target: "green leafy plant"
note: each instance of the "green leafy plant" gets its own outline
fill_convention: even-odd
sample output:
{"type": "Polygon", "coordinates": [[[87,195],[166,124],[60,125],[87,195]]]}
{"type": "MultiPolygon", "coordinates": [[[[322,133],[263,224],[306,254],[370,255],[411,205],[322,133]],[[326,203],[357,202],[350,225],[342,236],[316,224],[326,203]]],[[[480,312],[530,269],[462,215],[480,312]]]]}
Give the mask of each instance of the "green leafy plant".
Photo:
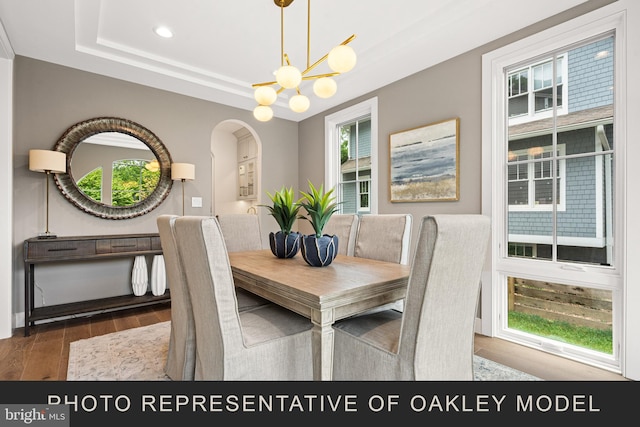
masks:
{"type": "Polygon", "coordinates": [[[267,208],[278,224],[281,231],[285,234],[290,234],[293,226],[298,216],[299,211],[301,207],[300,200],[295,200],[294,196],[294,192],[292,188],[286,188],[283,186],[280,190],[275,192],[272,194],[267,191],[267,194],[273,203],[271,206],[267,205],[259,205],[267,208]]]}
{"type": "Polygon", "coordinates": [[[324,228],[330,218],[338,209],[338,203],[334,200],[337,199],[333,195],[334,188],[324,192],[323,185],[317,188],[308,180],[309,188],[309,192],[300,191],[301,195],[300,203],[307,213],[307,216],[299,216],[300,219],[304,219],[310,222],[315,232],[316,237],[322,237],[324,228]]]}

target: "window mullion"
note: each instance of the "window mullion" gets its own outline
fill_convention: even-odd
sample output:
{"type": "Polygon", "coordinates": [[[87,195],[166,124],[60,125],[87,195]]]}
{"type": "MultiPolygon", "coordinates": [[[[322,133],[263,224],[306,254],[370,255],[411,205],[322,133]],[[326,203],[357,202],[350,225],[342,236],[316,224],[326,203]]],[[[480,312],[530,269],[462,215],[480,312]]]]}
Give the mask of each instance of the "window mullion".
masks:
{"type": "Polygon", "coordinates": [[[553,113],[552,128],[552,141],[551,164],[552,168],[551,173],[552,181],[552,199],[551,203],[552,211],[552,261],[556,263],[558,259],[557,248],[557,214],[557,178],[558,180],[557,171],[557,112],[557,55],[554,54],[552,64],[552,109],[553,113]]]}

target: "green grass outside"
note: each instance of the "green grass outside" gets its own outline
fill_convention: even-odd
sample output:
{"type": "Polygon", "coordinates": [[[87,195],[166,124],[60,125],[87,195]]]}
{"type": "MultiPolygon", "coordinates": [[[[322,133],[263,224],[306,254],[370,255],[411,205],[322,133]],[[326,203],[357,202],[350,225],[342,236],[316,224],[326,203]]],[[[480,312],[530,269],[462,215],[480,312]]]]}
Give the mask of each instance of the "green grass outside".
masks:
{"type": "Polygon", "coordinates": [[[580,326],[576,326],[565,322],[549,320],[536,315],[531,315],[513,311],[509,311],[508,318],[508,324],[509,328],[529,333],[567,343],[608,354],[612,354],[613,342],[611,329],[605,330],[596,329],[580,326]]]}

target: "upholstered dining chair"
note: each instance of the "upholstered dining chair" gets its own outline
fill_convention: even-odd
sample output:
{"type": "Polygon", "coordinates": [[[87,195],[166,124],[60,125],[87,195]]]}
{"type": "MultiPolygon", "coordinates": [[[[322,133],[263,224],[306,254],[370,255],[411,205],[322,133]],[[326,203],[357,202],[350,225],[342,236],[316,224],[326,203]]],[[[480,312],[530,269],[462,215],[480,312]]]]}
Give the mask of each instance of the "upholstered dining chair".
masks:
{"type": "Polygon", "coordinates": [[[473,380],[473,357],[474,325],[482,272],[489,238],[490,222],[488,217],[474,214],[426,216],[422,219],[409,279],[404,313],[387,310],[345,319],[334,324],[334,341],[333,380],[473,380]]]}
{"type": "Polygon", "coordinates": [[[176,219],[175,227],[178,252],[183,261],[193,309],[197,345],[195,375],[195,380],[313,380],[313,369],[311,333],[312,325],[308,319],[273,303],[239,313],[236,307],[233,276],[221,228],[216,218],[187,216],[176,219]]]}
{"type": "MultiPolygon", "coordinates": [[[[369,214],[360,216],[354,246],[354,256],[359,257],[402,264],[407,265],[409,260],[410,246],[413,218],[411,214],[369,214]]],[[[366,313],[392,308],[402,312],[404,305],[404,299],[370,310],[366,313]]]]}
{"type": "Polygon", "coordinates": [[[216,216],[223,234],[227,250],[231,252],[258,250],[263,249],[261,228],[258,215],[248,214],[220,214],[216,216]]]}
{"type": "Polygon", "coordinates": [[[175,220],[179,217],[175,215],[161,215],[156,218],[165,264],[165,268],[171,296],[171,321],[169,345],[168,353],[164,368],[165,373],[173,380],[177,381],[184,380],[194,380],[195,364],[195,327],[191,302],[186,282],[185,274],[177,250],[174,232],[175,220]]]}
{"type": "MultiPolygon", "coordinates": [[[[262,244],[262,236],[259,218],[257,215],[249,214],[218,214],[217,219],[221,228],[227,251],[232,252],[259,250],[263,249],[262,244]]],[[[240,287],[236,287],[238,307],[241,311],[255,307],[265,305],[270,303],[269,301],[240,287]]]]}
{"type": "Polygon", "coordinates": [[[355,238],[357,230],[359,218],[357,214],[333,214],[325,226],[324,231],[325,234],[338,236],[338,254],[353,256],[354,252],[355,238]]]}
{"type": "MultiPolygon", "coordinates": [[[[177,381],[184,380],[194,380],[196,353],[195,326],[191,301],[186,282],[186,278],[182,261],[178,255],[175,237],[175,220],[179,217],[175,215],[160,215],[157,219],[157,223],[165,264],[166,273],[171,295],[171,322],[169,346],[167,357],[164,368],[165,373],[173,380],[177,381]]],[[[244,311],[270,303],[267,300],[240,288],[236,288],[238,311],[244,311]]]]}
{"type": "Polygon", "coordinates": [[[359,257],[403,264],[407,266],[409,259],[410,243],[412,224],[412,214],[369,214],[360,216],[357,231],[355,238],[354,256],[359,257]]]}

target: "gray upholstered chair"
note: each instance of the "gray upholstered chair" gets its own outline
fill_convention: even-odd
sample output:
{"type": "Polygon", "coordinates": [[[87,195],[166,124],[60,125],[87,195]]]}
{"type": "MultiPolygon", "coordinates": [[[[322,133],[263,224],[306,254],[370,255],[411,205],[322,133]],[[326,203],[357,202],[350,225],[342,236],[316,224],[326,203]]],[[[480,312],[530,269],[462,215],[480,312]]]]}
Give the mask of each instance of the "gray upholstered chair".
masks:
{"type": "MultiPolygon", "coordinates": [[[[411,214],[372,214],[360,216],[357,232],[355,238],[354,256],[359,257],[403,264],[407,266],[409,259],[411,234],[413,218],[411,214]]],[[[392,308],[402,312],[404,305],[404,301],[401,300],[373,309],[366,313],[392,308]]]]}
{"type": "Polygon", "coordinates": [[[354,256],[391,262],[407,265],[409,260],[410,244],[412,221],[412,214],[371,214],[369,215],[362,215],[359,219],[358,227],[355,239],[354,256]]]}
{"type": "Polygon", "coordinates": [[[473,380],[474,325],[482,271],[489,239],[490,219],[484,215],[427,215],[422,220],[408,284],[407,296],[404,313],[393,310],[386,310],[343,320],[334,324],[333,380],[473,380]]]}
{"type": "MultiPolygon", "coordinates": [[[[263,250],[261,229],[258,216],[250,214],[220,214],[216,217],[220,225],[225,243],[228,252],[234,252],[256,250],[263,250]]],[[[270,303],[269,301],[257,295],[238,287],[236,289],[238,307],[241,311],[270,303]]]]}
{"type": "Polygon", "coordinates": [[[219,222],[214,217],[178,217],[175,226],[178,251],[183,261],[194,314],[197,346],[195,380],[313,380],[313,368],[311,333],[312,325],[309,319],[274,304],[270,304],[242,312],[237,310],[234,282],[227,252],[219,222]]]}
{"type": "Polygon", "coordinates": [[[325,226],[324,231],[325,234],[338,236],[338,254],[353,256],[354,254],[355,238],[358,225],[358,214],[333,214],[325,226]]]}
{"type": "Polygon", "coordinates": [[[186,283],[186,278],[178,254],[173,230],[177,216],[173,215],[161,215],[156,219],[165,263],[165,267],[171,296],[171,322],[169,348],[164,370],[167,375],[173,380],[193,380],[195,368],[195,329],[192,306],[186,283]]]}
{"type": "MultiPolygon", "coordinates": [[[[165,266],[171,297],[171,328],[168,353],[164,369],[166,374],[173,380],[194,380],[196,352],[195,327],[191,302],[188,290],[182,261],[179,257],[176,246],[174,226],[177,215],[160,215],[157,219],[157,223],[165,262],[165,266]]],[[[237,296],[236,300],[239,311],[245,311],[270,303],[267,300],[240,288],[236,288],[237,296]]]]}
{"type": "Polygon", "coordinates": [[[218,214],[217,218],[221,227],[227,249],[230,252],[257,250],[263,249],[261,229],[258,215],[248,214],[218,214]]]}

